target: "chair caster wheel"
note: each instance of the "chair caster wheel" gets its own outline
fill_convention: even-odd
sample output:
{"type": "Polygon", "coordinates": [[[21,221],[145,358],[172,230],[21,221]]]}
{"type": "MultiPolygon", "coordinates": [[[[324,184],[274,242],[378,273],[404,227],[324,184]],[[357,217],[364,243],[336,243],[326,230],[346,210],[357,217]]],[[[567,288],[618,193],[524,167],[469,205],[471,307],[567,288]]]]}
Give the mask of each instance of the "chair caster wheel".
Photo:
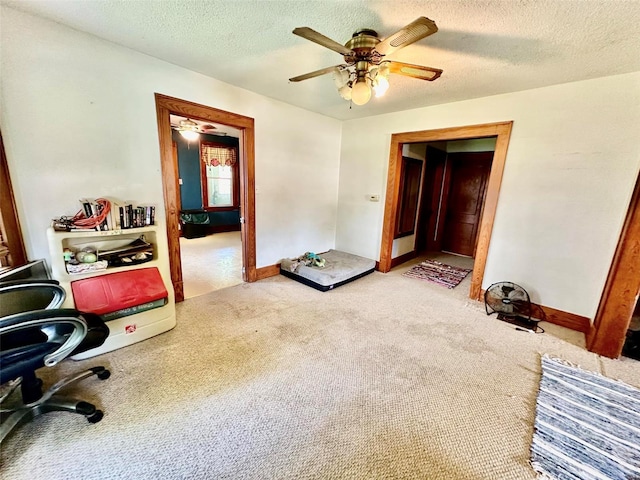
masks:
{"type": "Polygon", "coordinates": [[[108,370],[106,369],[97,374],[97,377],[101,380],[105,380],[109,378],[111,374],[112,373],[108,370]]]}
{"type": "Polygon", "coordinates": [[[103,412],[100,410],[96,410],[93,414],[87,417],[88,422],[91,423],[96,423],[103,419],[103,412]]]}

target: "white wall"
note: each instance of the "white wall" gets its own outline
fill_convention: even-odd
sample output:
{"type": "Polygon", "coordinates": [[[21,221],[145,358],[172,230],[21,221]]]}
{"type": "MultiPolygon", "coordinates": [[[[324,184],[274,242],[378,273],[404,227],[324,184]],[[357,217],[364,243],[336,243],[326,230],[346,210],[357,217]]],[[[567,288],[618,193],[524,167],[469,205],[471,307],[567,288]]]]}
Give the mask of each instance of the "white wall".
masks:
{"type": "Polygon", "coordinates": [[[345,122],[343,126],[336,248],[379,260],[384,203],[370,203],[363,200],[365,192],[379,192],[384,198],[391,134],[395,133],[514,120],[484,280],[483,289],[495,281],[508,280],[520,284],[528,290],[536,303],[588,317],[594,317],[640,165],[640,72],[627,74],[401,112],[345,122]]]}
{"type": "Polygon", "coordinates": [[[159,206],[158,218],[164,217],[162,186],[154,93],[160,93],[255,118],[257,267],[272,265],[284,257],[296,256],[307,251],[323,251],[334,247],[341,132],[339,121],[284,104],[51,22],[1,6],[1,125],[15,194],[29,258],[49,258],[45,232],[53,217],[75,213],[79,208],[78,198],[108,196],[159,206]]]}

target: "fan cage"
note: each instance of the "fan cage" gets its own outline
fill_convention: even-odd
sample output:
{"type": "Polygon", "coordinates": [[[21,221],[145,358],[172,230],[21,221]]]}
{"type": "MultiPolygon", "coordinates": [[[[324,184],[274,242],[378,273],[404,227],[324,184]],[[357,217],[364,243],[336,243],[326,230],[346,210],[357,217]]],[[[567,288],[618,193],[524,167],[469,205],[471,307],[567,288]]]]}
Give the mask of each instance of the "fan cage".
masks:
{"type": "Polygon", "coordinates": [[[531,320],[531,304],[528,292],[522,287],[514,283],[501,281],[503,282],[497,282],[489,286],[484,295],[486,315],[497,313],[499,318],[502,316],[507,318],[520,317],[526,320],[531,320]],[[509,298],[510,292],[515,292],[523,298],[517,298],[518,302],[514,302],[509,298]]]}

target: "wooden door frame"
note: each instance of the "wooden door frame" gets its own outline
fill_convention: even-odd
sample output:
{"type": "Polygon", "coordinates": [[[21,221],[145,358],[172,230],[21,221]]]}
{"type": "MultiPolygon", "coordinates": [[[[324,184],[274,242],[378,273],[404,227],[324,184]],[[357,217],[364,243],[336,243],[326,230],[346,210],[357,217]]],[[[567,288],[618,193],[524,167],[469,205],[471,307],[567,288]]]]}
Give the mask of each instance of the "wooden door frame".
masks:
{"type": "Polygon", "coordinates": [[[621,354],[627,332],[640,291],[640,173],[635,186],[610,270],[593,324],[587,334],[587,348],[592,352],[611,358],[618,358],[621,354]]]}
{"type": "Polygon", "coordinates": [[[254,119],[252,118],[156,93],[155,97],[159,138],[167,235],[171,278],[174,286],[176,302],[182,301],[184,297],[179,238],[180,192],[178,182],[178,164],[173,160],[170,114],[200,119],[229,126],[241,130],[240,175],[240,211],[244,221],[241,226],[243,269],[243,280],[247,282],[257,281],[256,266],[255,210],[255,142],[254,119]]]}
{"type": "Polygon", "coordinates": [[[500,188],[513,121],[496,123],[392,134],[389,158],[389,164],[380,256],[379,271],[386,273],[391,269],[392,259],[392,250],[400,189],[399,181],[401,176],[402,156],[402,146],[406,143],[419,143],[492,137],[497,137],[493,161],[488,181],[483,213],[480,223],[480,228],[469,297],[480,301],[482,284],[500,188]]]}
{"type": "Polygon", "coordinates": [[[3,227],[3,236],[9,250],[10,265],[14,267],[23,265],[27,263],[27,256],[21,229],[8,167],[8,164],[1,131],[0,133],[0,222],[3,227]]]}

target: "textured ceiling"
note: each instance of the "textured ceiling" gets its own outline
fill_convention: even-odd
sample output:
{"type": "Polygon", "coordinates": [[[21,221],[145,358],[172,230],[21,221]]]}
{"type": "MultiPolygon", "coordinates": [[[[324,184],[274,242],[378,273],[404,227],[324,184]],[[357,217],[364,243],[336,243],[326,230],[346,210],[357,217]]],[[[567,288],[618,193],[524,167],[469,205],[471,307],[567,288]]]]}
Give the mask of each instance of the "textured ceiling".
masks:
{"type": "Polygon", "coordinates": [[[113,42],[272,98],[340,119],[355,118],[640,70],[640,0],[390,0],[380,1],[346,0],[305,1],[265,0],[152,1],[132,0],[72,0],[20,1],[0,0],[2,4],[47,18],[113,42]],[[339,54],[291,34],[295,27],[307,26],[343,44],[357,28],[373,28],[384,38],[420,16],[428,16],[440,27],[437,33],[395,53],[391,59],[444,69],[442,77],[433,83],[392,75],[390,88],[384,98],[373,98],[366,106],[352,106],[338,95],[330,74],[297,83],[289,83],[287,78],[344,62],[339,54]]]}

